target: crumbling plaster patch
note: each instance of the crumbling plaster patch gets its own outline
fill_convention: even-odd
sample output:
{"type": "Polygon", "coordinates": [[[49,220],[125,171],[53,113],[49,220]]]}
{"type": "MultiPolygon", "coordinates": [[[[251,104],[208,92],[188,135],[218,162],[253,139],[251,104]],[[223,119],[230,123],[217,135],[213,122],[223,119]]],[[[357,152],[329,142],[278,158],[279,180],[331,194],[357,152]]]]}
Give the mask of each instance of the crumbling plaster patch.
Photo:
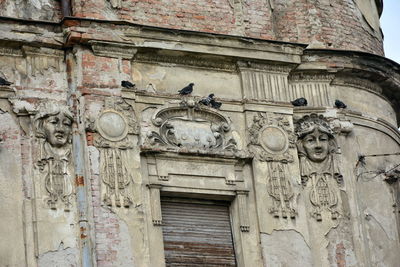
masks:
{"type": "Polygon", "coordinates": [[[271,235],[262,233],[261,236],[262,251],[263,255],[264,266],[274,267],[295,266],[312,266],[313,260],[312,262],[311,248],[306,242],[303,236],[298,232],[294,230],[287,230],[283,231],[273,231],[271,235]]]}
{"type": "Polygon", "coordinates": [[[78,266],[77,259],[77,255],[79,255],[79,250],[76,248],[64,248],[64,245],[62,241],[59,246],[58,250],[54,251],[50,251],[43,253],[39,255],[38,264],[39,267],[50,267],[48,266],[57,267],[71,267],[78,266]]]}

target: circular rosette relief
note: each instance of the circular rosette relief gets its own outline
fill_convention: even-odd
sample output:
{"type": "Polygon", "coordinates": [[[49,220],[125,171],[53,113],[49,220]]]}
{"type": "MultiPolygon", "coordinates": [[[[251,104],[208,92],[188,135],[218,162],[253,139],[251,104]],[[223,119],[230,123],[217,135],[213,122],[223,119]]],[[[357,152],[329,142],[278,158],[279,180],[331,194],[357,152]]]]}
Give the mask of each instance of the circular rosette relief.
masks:
{"type": "Polygon", "coordinates": [[[287,150],[289,145],[287,133],[282,129],[278,127],[274,126],[266,126],[266,127],[260,130],[259,138],[259,142],[264,149],[268,152],[272,154],[279,154],[283,153],[287,150]]]}
{"type": "Polygon", "coordinates": [[[118,112],[114,110],[104,110],[100,116],[97,121],[97,128],[99,132],[102,137],[111,141],[119,141],[123,139],[127,136],[128,132],[128,124],[124,116],[118,112]]]}

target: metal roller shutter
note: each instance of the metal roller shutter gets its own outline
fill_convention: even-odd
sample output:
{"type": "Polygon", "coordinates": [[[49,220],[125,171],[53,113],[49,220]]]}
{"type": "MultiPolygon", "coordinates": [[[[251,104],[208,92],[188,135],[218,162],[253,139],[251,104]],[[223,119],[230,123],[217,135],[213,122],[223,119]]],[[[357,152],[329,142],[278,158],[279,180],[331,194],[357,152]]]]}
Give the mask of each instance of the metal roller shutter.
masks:
{"type": "Polygon", "coordinates": [[[189,267],[204,266],[219,266],[236,266],[236,262],[231,230],[229,211],[229,203],[221,202],[195,202],[188,200],[181,201],[166,199],[162,199],[163,236],[164,240],[165,258],[167,266],[185,266],[189,267]]]}

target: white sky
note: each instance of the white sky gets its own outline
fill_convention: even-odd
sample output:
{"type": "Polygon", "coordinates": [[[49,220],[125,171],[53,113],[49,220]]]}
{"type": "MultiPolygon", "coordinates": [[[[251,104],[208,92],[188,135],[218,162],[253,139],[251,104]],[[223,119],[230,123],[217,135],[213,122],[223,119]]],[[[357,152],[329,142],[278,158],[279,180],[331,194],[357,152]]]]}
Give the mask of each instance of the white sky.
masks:
{"type": "Polygon", "coordinates": [[[400,0],[384,0],[384,6],[383,13],[381,17],[381,27],[383,31],[384,35],[384,42],[385,56],[395,61],[400,64],[400,0]]]}

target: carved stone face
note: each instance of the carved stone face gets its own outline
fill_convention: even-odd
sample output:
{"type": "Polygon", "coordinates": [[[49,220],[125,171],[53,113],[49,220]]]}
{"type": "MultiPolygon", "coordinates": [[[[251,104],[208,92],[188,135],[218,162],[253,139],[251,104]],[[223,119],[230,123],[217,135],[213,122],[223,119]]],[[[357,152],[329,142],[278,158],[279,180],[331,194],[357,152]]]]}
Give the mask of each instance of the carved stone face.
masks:
{"type": "Polygon", "coordinates": [[[52,146],[56,147],[60,147],[64,145],[68,142],[71,132],[71,127],[72,123],[71,119],[66,116],[61,112],[56,115],[50,116],[44,119],[43,124],[43,128],[46,139],[52,146]]]}
{"type": "Polygon", "coordinates": [[[317,162],[321,162],[327,158],[329,151],[329,138],[328,134],[322,132],[317,129],[314,130],[314,131],[308,134],[304,137],[302,141],[303,147],[306,153],[308,158],[312,161],[317,162]]]}

